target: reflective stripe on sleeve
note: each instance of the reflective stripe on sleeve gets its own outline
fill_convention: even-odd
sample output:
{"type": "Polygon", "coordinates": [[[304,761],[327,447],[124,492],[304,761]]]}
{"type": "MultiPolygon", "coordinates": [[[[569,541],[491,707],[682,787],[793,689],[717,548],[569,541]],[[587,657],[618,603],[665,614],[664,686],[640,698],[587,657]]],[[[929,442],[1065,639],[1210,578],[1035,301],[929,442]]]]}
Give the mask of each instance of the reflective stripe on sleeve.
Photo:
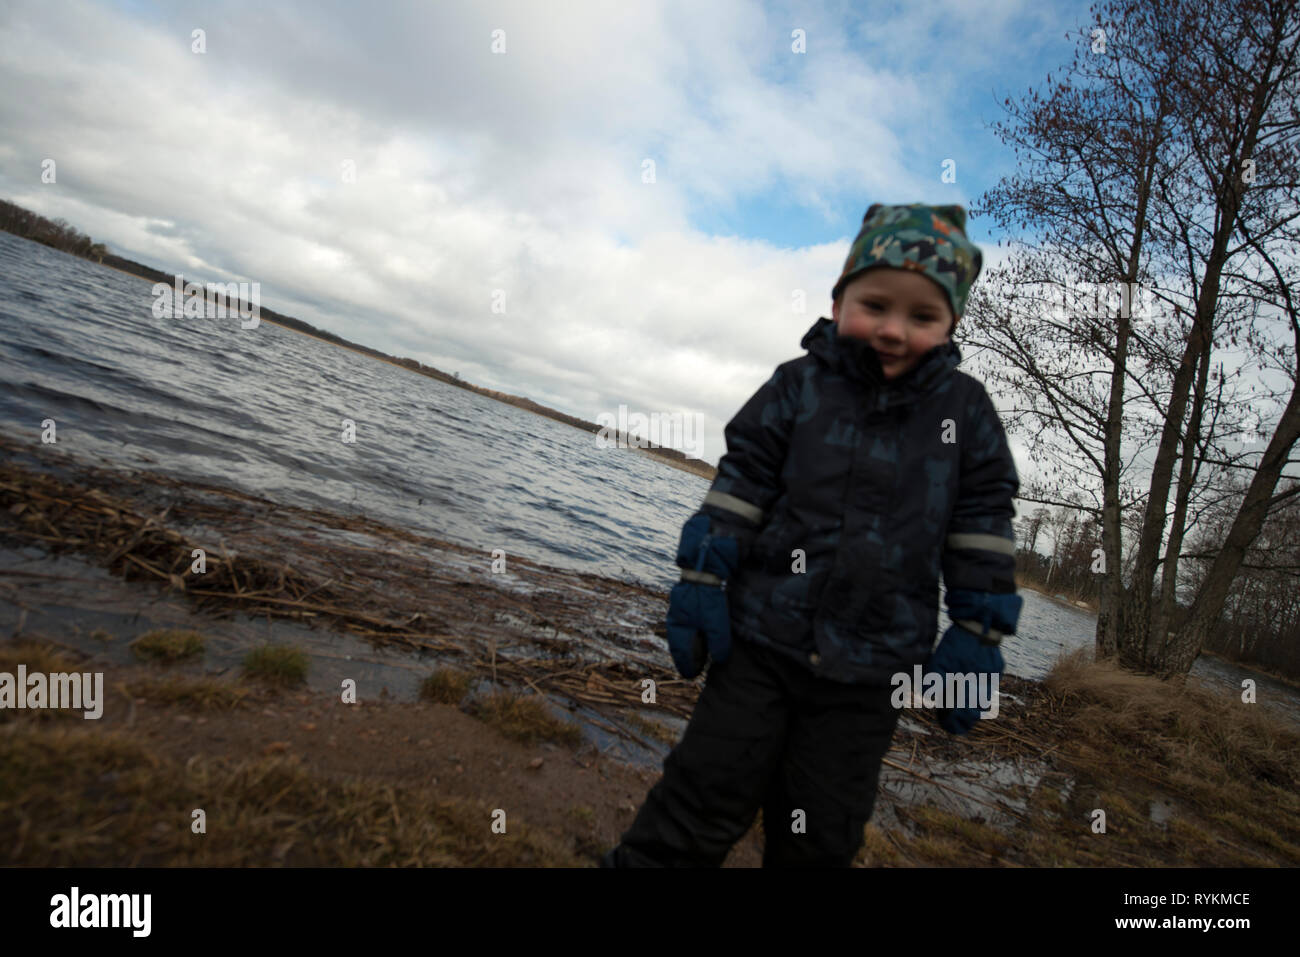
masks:
{"type": "Polygon", "coordinates": [[[680,581],[693,582],[714,585],[722,585],[722,579],[715,575],[710,573],[689,569],[682,569],[680,581]]]}
{"type": "Polygon", "coordinates": [[[954,619],[954,624],[958,625],[978,636],[987,644],[1000,644],[1004,636],[1004,633],[994,628],[990,627],[988,633],[984,634],[982,622],[974,620],[960,620],[954,619]]]}
{"type": "Polygon", "coordinates": [[[947,547],[954,549],[975,549],[995,552],[1015,556],[1015,545],[1013,540],[995,535],[975,533],[955,533],[947,536],[947,547]]]}
{"type": "Polygon", "coordinates": [[[754,523],[761,523],[764,516],[762,509],[733,495],[711,489],[706,495],[703,504],[712,506],[732,512],[754,523]]]}

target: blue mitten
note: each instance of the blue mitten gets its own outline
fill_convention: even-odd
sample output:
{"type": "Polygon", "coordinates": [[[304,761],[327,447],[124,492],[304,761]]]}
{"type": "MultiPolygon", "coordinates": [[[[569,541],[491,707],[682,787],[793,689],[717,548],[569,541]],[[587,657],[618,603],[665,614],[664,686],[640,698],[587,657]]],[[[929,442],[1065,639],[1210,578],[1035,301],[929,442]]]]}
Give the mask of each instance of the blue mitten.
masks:
{"type": "Polygon", "coordinates": [[[720,580],[724,580],[734,573],[739,563],[739,541],[719,529],[720,522],[700,511],[684,524],[675,561],[681,568],[714,576],[720,580]]]}
{"type": "MultiPolygon", "coordinates": [[[[952,622],[926,665],[926,673],[937,673],[945,683],[947,674],[1003,674],[1004,662],[999,646],[1002,636],[1015,633],[1024,599],[1013,593],[994,593],[965,589],[950,589],[945,597],[952,622]]],[[[978,705],[958,709],[940,709],[937,715],[940,725],[952,734],[966,734],[980,718],[978,705]]]]}
{"type": "Polygon", "coordinates": [[[685,678],[693,678],[702,670],[709,656],[721,664],[729,659],[731,644],[727,599],[721,585],[739,565],[739,544],[735,538],[713,534],[713,522],[708,514],[698,513],[684,525],[676,562],[683,569],[682,579],[671,591],[666,627],[669,649],[677,669],[685,678]]]}
{"type": "Polygon", "coordinates": [[[949,589],[946,594],[946,604],[951,621],[962,625],[988,643],[997,644],[1004,635],[1014,634],[1024,600],[1016,593],[996,593],[967,589],[949,589]]]}
{"type": "MultiPolygon", "coordinates": [[[[961,626],[953,624],[947,630],[931,656],[926,668],[926,673],[937,673],[945,683],[947,674],[1002,674],[1004,667],[1004,661],[998,646],[984,643],[975,635],[961,626]]],[[[939,709],[936,716],[941,726],[950,733],[958,735],[966,734],[980,718],[980,708],[967,701],[967,708],[939,709]]]]}
{"type": "Polygon", "coordinates": [[[702,671],[712,649],[715,660],[726,660],[730,650],[729,620],[725,593],[716,585],[682,581],[675,585],[671,592],[666,626],[669,649],[677,669],[684,678],[693,678],[702,671]]]}

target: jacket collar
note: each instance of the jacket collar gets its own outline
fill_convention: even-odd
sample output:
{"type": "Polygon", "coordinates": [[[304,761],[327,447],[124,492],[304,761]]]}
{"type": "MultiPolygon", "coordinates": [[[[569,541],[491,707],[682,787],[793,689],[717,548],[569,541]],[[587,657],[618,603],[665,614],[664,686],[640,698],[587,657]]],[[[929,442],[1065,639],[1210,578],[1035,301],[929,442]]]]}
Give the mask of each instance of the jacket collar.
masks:
{"type": "Polygon", "coordinates": [[[801,345],[831,368],[863,384],[873,396],[879,408],[909,404],[931,391],[951,375],[962,359],[957,343],[950,341],[930,349],[911,370],[894,380],[886,381],[876,351],[865,344],[859,347],[845,344],[844,337],[840,337],[835,323],[831,318],[820,317],[802,338],[801,345]]]}

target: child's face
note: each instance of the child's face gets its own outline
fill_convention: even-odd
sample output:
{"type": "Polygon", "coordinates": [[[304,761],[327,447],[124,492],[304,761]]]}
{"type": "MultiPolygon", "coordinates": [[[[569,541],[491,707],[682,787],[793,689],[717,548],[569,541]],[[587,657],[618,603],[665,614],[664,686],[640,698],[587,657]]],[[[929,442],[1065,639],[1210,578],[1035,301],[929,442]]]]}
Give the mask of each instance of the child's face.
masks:
{"type": "Polygon", "coordinates": [[[955,324],[947,297],[935,282],[922,274],[892,267],[876,267],[862,274],[843,289],[832,310],[839,334],[866,340],[878,354],[886,380],[893,379],[911,370],[928,350],[949,341],[951,330],[955,324]]]}

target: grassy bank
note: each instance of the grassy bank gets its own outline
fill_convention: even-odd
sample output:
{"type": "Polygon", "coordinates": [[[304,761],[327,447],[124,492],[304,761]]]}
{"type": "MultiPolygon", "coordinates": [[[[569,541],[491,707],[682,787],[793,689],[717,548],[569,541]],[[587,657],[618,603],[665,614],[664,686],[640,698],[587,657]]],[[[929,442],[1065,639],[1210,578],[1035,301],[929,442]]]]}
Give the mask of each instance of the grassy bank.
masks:
{"type": "MultiPolygon", "coordinates": [[[[346,706],[324,696],[239,678],[175,674],[155,663],[115,672],[103,721],[84,721],[76,711],[0,711],[0,840],[18,865],[376,866],[591,866],[622,832],[655,776],[586,761],[579,743],[559,725],[533,724],[528,734],[519,734],[520,711],[500,699],[346,706]]],[[[920,733],[897,738],[890,759],[923,768],[933,759],[1043,761],[1053,769],[1029,795],[1015,827],[993,827],[979,803],[947,808],[925,803],[893,808],[906,829],[867,826],[859,866],[1294,866],[1300,863],[1300,738],[1250,706],[1206,692],[1190,692],[1075,658],[1062,662],[1042,684],[1015,684],[1018,703],[965,738],[920,733]]],[[[41,642],[0,645],[0,670],[84,671],[89,665],[41,642]]],[[[757,865],[761,820],[729,861],[730,866],[757,865]]]]}
{"type": "MultiPolygon", "coordinates": [[[[51,866],[576,866],[593,862],[598,849],[590,830],[597,820],[572,815],[572,805],[553,798],[553,805],[574,820],[568,829],[537,809],[536,801],[507,796],[486,760],[467,770],[472,750],[460,722],[496,754],[510,753],[522,730],[533,745],[559,741],[543,756],[510,755],[520,778],[536,780],[546,760],[576,750],[572,726],[498,694],[469,703],[478,721],[438,705],[344,705],[259,680],[171,674],[164,667],[115,669],[104,720],[88,721],[73,710],[0,710],[0,835],[12,864],[51,866]],[[438,782],[441,751],[453,752],[445,784],[438,782]],[[392,732],[404,728],[425,735],[418,740],[392,732]]],[[[0,672],[15,672],[19,664],[48,673],[88,670],[93,664],[36,640],[0,645],[0,672]]]]}

